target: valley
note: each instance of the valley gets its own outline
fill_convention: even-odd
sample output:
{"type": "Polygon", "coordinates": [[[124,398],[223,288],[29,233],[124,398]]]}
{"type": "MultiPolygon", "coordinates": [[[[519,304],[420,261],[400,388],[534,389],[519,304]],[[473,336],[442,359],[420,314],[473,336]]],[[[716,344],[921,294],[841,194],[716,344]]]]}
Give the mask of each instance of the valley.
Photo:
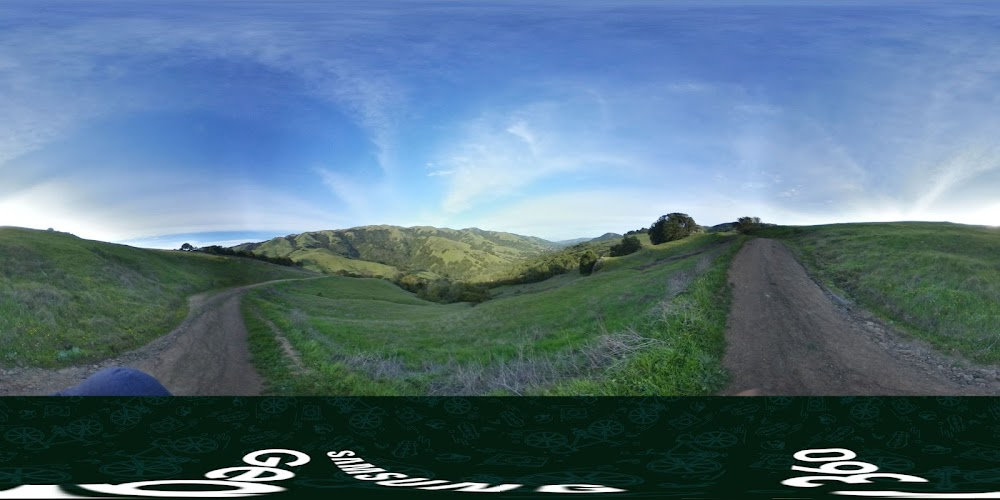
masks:
{"type": "MultiPolygon", "coordinates": [[[[378,226],[292,236],[235,248],[298,261],[305,269],[234,257],[191,252],[147,250],[80,239],[64,233],[1,228],[3,316],[0,394],[37,394],[57,389],[103,367],[117,363],[144,369],[167,381],[179,394],[362,395],[505,395],[910,394],[1000,394],[995,341],[998,287],[996,260],[1000,239],[996,229],[933,223],[897,223],[794,227],[761,227],[746,235],[731,231],[709,232],[654,245],[646,234],[639,234],[640,251],[615,258],[608,253],[622,238],[601,238],[567,246],[501,233],[378,226]],[[436,286],[474,286],[488,294],[476,301],[425,300],[399,282],[406,276],[423,276],[436,286]],[[794,359],[799,369],[757,377],[729,359],[733,348],[773,370],[794,359]],[[890,356],[899,367],[895,378],[868,374],[857,362],[867,356],[890,356]],[[493,257],[475,266],[453,266],[472,257],[444,259],[428,246],[449,254],[462,245],[493,257]],[[823,358],[822,366],[854,366],[851,377],[825,377],[825,387],[806,383],[823,371],[809,363],[823,358]],[[393,260],[370,261],[359,258],[386,237],[400,250],[393,260]],[[194,370],[183,367],[212,365],[212,352],[239,353],[230,369],[194,370]],[[745,255],[770,241],[784,249],[781,258],[745,255]],[[600,256],[590,273],[570,265],[588,251],[600,256]],[[315,253],[335,257],[341,268],[320,268],[315,253]],[[832,330],[813,320],[823,315],[842,318],[832,330]],[[793,285],[780,285],[796,265],[803,269],[793,285]],[[868,386],[851,383],[876,377],[883,382],[868,386]],[[772,296],[787,308],[772,311],[772,296]],[[854,354],[835,354],[845,346],[855,348],[854,354]],[[387,273],[358,278],[374,268],[387,273]]],[[[883,360],[866,365],[895,366],[883,360]]]]}

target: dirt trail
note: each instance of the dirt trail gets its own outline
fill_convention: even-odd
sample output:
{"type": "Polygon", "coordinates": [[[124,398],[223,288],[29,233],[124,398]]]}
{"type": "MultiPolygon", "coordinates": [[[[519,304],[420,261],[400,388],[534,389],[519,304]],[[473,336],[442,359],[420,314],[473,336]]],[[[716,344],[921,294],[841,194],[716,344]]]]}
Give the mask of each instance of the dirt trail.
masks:
{"type": "Polygon", "coordinates": [[[259,395],[262,389],[262,380],[251,363],[246,328],[240,309],[241,296],[249,289],[284,281],[295,281],[300,279],[273,280],[272,281],[210,293],[196,295],[189,298],[189,313],[186,319],[174,330],[142,347],[99,363],[68,367],[58,370],[31,368],[0,370],[0,396],[33,395],[46,395],[76,384],[98,370],[113,366],[125,366],[140,369],[156,377],[172,394],[180,396],[248,396],[259,395]]]}
{"type": "Polygon", "coordinates": [[[825,291],[812,280],[790,251],[778,241],[755,238],[747,243],[733,259],[728,279],[733,288],[733,300],[727,326],[727,349],[723,363],[731,375],[731,384],[722,394],[731,395],[747,391],[762,395],[1000,395],[1000,374],[995,367],[971,367],[959,360],[936,352],[921,342],[903,338],[890,327],[851,303],[825,291]]]}

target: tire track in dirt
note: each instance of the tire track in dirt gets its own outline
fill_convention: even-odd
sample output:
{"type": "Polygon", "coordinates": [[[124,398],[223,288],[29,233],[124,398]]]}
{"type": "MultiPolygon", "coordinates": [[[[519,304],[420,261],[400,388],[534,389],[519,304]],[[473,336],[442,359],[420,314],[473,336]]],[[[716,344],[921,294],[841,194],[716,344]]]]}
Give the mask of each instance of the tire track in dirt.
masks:
{"type": "Polygon", "coordinates": [[[832,297],[813,281],[791,252],[780,242],[761,238],[748,241],[734,258],[729,271],[729,281],[733,289],[733,298],[726,331],[727,348],[723,363],[731,374],[731,384],[722,394],[731,395],[750,391],[754,394],[796,396],[845,395],[977,395],[1000,394],[997,367],[971,367],[965,362],[934,351],[921,342],[903,337],[871,315],[841,299],[841,305],[835,305],[832,297]]]}
{"type": "Polygon", "coordinates": [[[1,371],[0,396],[33,395],[47,395],[76,384],[96,371],[113,366],[125,366],[142,370],[156,377],[173,394],[179,396],[258,396],[263,388],[263,381],[250,361],[247,329],[240,308],[241,297],[249,289],[281,282],[315,279],[320,277],[275,280],[211,293],[198,294],[189,298],[189,312],[187,318],[171,332],[150,342],[144,346],[98,363],[74,366],[56,370],[37,368],[18,368],[1,371]]]}

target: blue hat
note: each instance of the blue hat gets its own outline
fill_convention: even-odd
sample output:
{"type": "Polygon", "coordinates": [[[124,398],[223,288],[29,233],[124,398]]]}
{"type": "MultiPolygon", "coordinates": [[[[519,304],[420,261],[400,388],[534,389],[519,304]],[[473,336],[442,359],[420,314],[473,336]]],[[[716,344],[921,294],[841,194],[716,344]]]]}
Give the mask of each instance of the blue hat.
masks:
{"type": "Polygon", "coordinates": [[[121,367],[111,367],[97,372],[76,385],[53,394],[55,396],[170,396],[171,394],[156,378],[139,370],[121,367]]]}

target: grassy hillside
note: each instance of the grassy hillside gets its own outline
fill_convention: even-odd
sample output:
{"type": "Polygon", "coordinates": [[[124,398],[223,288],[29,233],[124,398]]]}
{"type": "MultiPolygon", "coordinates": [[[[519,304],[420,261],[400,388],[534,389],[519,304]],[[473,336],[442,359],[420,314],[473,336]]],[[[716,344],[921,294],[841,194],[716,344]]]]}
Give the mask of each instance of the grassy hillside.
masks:
{"type": "Polygon", "coordinates": [[[784,240],[798,253],[808,269],[820,278],[912,334],[948,351],[954,350],[975,361],[987,363],[1000,363],[1000,229],[944,223],[905,222],[897,223],[845,224],[803,227],[776,227],[759,231],[759,235],[784,240]]]}
{"type": "MultiPolygon", "coordinates": [[[[621,240],[620,236],[616,238],[597,238],[555,251],[547,252],[515,262],[503,269],[482,277],[481,279],[492,284],[510,284],[535,282],[578,269],[581,256],[589,250],[598,255],[607,255],[613,245],[618,244],[621,240]]],[[[639,239],[649,245],[648,235],[639,239]]]]}
{"type": "Polygon", "coordinates": [[[724,272],[741,239],[733,235],[700,235],[646,249],[632,255],[610,259],[602,270],[585,277],[574,271],[542,282],[497,288],[493,300],[475,306],[465,303],[443,305],[425,302],[383,280],[332,277],[320,280],[281,284],[249,292],[244,303],[255,363],[270,382],[270,392],[276,394],[575,394],[711,394],[726,382],[720,363],[729,296],[724,272]],[[275,333],[287,339],[303,359],[304,369],[295,369],[275,339],[275,333]]]}
{"type": "Polygon", "coordinates": [[[304,268],[329,274],[341,274],[349,276],[360,276],[392,279],[404,273],[399,268],[375,262],[346,257],[335,253],[327,248],[298,248],[287,255],[295,261],[302,263],[304,268]]]}
{"type": "Polygon", "coordinates": [[[365,226],[351,229],[310,232],[273,239],[265,242],[240,245],[234,248],[275,257],[288,257],[304,263],[306,267],[333,274],[342,271],[365,276],[392,278],[404,273],[430,272],[437,276],[466,281],[481,279],[518,261],[556,248],[556,244],[537,238],[476,229],[451,230],[428,227],[365,226]],[[381,264],[373,265],[350,262],[353,261],[381,264]]]}
{"type": "Polygon", "coordinates": [[[82,239],[66,233],[6,227],[0,228],[0,366],[32,365],[55,366],[107,357],[141,345],[171,330],[187,315],[187,296],[203,291],[282,278],[303,276],[307,272],[246,259],[229,258],[186,252],[149,250],[82,239]]]}

